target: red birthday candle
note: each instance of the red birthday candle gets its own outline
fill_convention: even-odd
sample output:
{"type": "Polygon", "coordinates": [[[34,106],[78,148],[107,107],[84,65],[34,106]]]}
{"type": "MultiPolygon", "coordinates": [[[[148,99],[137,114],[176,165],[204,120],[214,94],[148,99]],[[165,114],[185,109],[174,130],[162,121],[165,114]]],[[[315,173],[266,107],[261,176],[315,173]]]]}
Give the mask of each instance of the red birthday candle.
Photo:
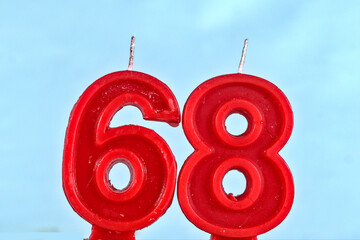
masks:
{"type": "Polygon", "coordinates": [[[241,73],[247,44],[246,40],[238,73],[215,77],[204,82],[192,92],[185,105],[183,113],[183,127],[187,138],[196,151],[187,159],[182,167],[178,181],[178,197],[181,208],[188,219],[199,228],[211,234],[211,239],[215,240],[226,239],[256,239],[258,235],[266,232],[274,228],[284,220],[291,208],[294,196],[294,185],[291,172],[285,162],[278,153],[286,143],[291,134],[293,126],[293,116],[290,104],[283,92],[273,84],[262,78],[241,73]],[[225,192],[222,183],[224,175],[231,170],[237,170],[244,174],[246,181],[246,188],[243,194],[236,196],[225,192]],[[234,113],[239,113],[247,119],[248,125],[247,129],[242,135],[233,135],[228,132],[225,126],[226,117],[234,113]]]}
{"type": "Polygon", "coordinates": [[[176,127],[180,121],[180,113],[177,101],[170,89],[162,82],[151,76],[140,72],[132,71],[132,64],[134,45],[134,37],[132,39],[129,67],[127,71],[114,72],[102,77],[89,86],[76,103],[71,113],[65,139],[63,163],[63,186],[66,197],[74,210],[93,226],[90,240],[110,239],[115,240],[123,239],[128,240],[134,239],[134,231],[148,226],[158,219],[167,209],[170,205],[173,197],[176,181],[176,164],[175,159],[165,140],[152,130],[137,125],[129,125],[113,128],[109,126],[111,120],[115,113],[125,106],[130,105],[138,107],[141,111],[144,119],[165,122],[176,127]],[[120,162],[125,164],[130,168],[131,178],[130,183],[125,189],[119,190],[113,187],[109,179],[109,172],[113,165],[120,162]]]}

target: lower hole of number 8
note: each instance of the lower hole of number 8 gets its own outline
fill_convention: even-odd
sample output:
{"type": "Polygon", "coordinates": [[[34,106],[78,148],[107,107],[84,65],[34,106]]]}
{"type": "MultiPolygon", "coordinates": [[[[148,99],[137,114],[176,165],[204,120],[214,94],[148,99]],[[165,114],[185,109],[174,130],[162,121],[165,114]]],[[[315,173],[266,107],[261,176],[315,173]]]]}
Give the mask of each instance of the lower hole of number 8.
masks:
{"type": "Polygon", "coordinates": [[[240,196],[245,192],[246,188],[247,182],[246,178],[242,172],[238,170],[229,170],[225,175],[222,182],[223,188],[226,194],[232,199],[235,197],[239,197],[240,196]]]}

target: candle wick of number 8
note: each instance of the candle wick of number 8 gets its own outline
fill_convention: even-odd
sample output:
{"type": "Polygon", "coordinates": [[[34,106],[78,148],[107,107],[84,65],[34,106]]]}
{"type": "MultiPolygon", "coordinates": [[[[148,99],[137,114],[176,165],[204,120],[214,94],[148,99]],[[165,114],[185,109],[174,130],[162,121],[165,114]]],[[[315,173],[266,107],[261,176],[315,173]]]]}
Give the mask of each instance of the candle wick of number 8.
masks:
{"type": "Polygon", "coordinates": [[[131,39],[130,50],[130,54],[129,61],[128,70],[132,70],[133,68],[133,60],[134,56],[135,42],[135,36],[132,36],[131,39]]]}
{"type": "Polygon", "coordinates": [[[245,39],[244,44],[243,51],[242,49],[242,54],[238,70],[238,73],[242,73],[243,72],[243,68],[245,60],[246,50],[247,52],[248,39],[245,39]]]}

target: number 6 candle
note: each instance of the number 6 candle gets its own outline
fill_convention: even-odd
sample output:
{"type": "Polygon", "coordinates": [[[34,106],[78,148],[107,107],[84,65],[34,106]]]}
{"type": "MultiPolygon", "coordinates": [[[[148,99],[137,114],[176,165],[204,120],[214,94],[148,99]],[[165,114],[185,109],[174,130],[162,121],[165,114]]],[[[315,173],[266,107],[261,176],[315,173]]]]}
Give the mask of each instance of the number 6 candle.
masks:
{"type": "Polygon", "coordinates": [[[63,186],[65,194],[72,207],[80,216],[93,225],[90,240],[130,240],[134,239],[134,231],[150,225],[166,212],[172,201],[176,182],[176,163],[173,155],[169,147],[163,139],[152,130],[139,126],[129,125],[112,128],[108,127],[114,114],[124,106],[131,105],[138,107],[142,112],[144,119],[166,122],[173,126],[177,126],[180,121],[180,113],[177,101],[170,89],[163,83],[152,76],[132,70],[134,43],[134,38],[132,38],[129,66],[129,70],[111,73],[99,79],[89,86],[76,103],[71,113],[65,139],[63,163],[63,186]],[[130,168],[131,178],[129,185],[123,190],[114,189],[109,180],[109,172],[113,165],[120,162],[125,164],[130,168]]]}
{"type": "Polygon", "coordinates": [[[232,239],[255,240],[257,236],[270,230],[282,222],[290,211],[294,196],[294,186],[291,173],[287,165],[278,153],[290,137],[293,125],[293,116],[291,106],[282,91],[273,84],[261,78],[241,73],[247,45],[246,39],[238,73],[215,77],[203,83],[192,92],[185,105],[183,113],[183,126],[185,134],[195,151],[185,162],[181,170],[178,181],[178,197],[181,208],[188,219],[199,228],[212,234],[211,239],[216,240],[232,239]],[[225,192],[222,183],[225,174],[231,170],[237,170],[243,173],[246,179],[246,188],[243,194],[234,196],[225,192]],[[226,130],[225,123],[226,118],[233,113],[240,113],[248,120],[248,128],[244,133],[236,136],[231,134],[226,130]]]}

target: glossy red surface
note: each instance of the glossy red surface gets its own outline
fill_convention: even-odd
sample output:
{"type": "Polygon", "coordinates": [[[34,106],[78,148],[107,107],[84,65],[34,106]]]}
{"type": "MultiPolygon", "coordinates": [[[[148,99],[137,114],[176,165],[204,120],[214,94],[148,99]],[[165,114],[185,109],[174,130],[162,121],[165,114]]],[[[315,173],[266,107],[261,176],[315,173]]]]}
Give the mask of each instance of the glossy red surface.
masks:
{"type": "Polygon", "coordinates": [[[127,125],[114,128],[108,127],[112,118],[123,106],[130,105],[138,107],[142,112],[144,119],[165,122],[176,127],[180,121],[180,111],[175,97],[169,88],[159,80],[149,75],[134,71],[122,71],[112,73],[102,77],[89,86],[76,103],[71,113],[65,139],[63,163],[63,187],[67,198],[72,207],[80,216],[93,225],[90,240],[106,239],[111,240],[123,239],[127,240],[134,239],[134,231],[148,226],[163,215],[172,202],[176,181],[176,164],[175,159],[169,147],[163,139],[152,130],[137,125],[127,125]],[[111,184],[108,177],[110,168],[118,162],[123,162],[130,168],[131,178],[129,185],[124,190],[117,190],[111,184]]]}
{"type": "Polygon", "coordinates": [[[205,82],[195,89],[186,102],[183,114],[183,126],[185,134],[195,151],[185,162],[181,170],[178,181],[178,197],[181,208],[188,219],[199,228],[212,234],[212,240],[236,239],[249,240],[256,239],[258,235],[270,230],[282,222],[290,211],[294,196],[294,185],[291,172],[285,162],[278,153],[290,137],[293,125],[293,116],[291,107],[285,95],[273,84],[263,79],[254,76],[242,74],[232,74],[215,77],[205,82]],[[246,179],[246,191],[237,197],[225,192],[222,183],[224,175],[229,171],[234,169],[243,173],[246,179]],[[225,125],[226,118],[233,113],[240,113],[248,120],[248,129],[238,137],[227,132],[225,125]]]}

